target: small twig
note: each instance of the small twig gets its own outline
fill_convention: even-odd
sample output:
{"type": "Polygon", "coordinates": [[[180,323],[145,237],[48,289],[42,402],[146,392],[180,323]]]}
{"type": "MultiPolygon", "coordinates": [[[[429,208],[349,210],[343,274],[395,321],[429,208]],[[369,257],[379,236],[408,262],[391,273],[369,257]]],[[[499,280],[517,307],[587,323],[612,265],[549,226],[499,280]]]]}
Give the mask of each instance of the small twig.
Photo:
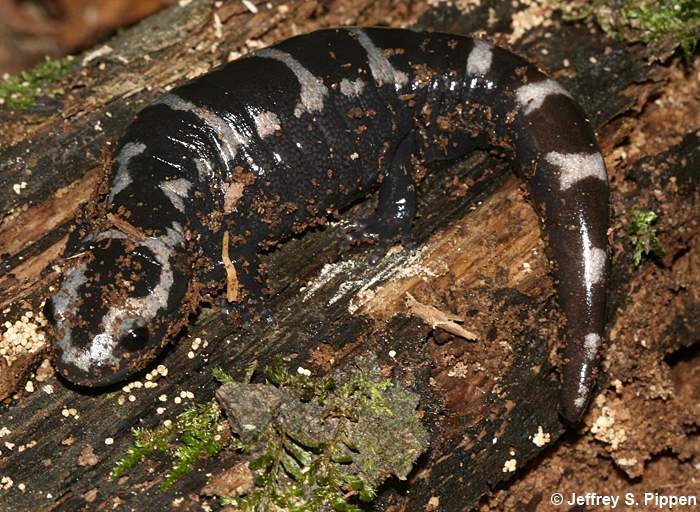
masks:
{"type": "Polygon", "coordinates": [[[432,306],[426,305],[419,302],[409,293],[406,293],[406,304],[409,309],[410,314],[419,318],[428,324],[434,329],[439,328],[455,335],[471,341],[477,340],[478,336],[474,333],[465,329],[455,322],[464,322],[459,316],[444,312],[432,306]]]}
{"type": "Polygon", "coordinates": [[[107,213],[107,220],[116,228],[121,231],[125,234],[132,240],[136,242],[141,242],[145,241],[148,237],[140,230],[125,220],[111,213],[107,213]]]}
{"type": "Polygon", "coordinates": [[[227,277],[227,284],[226,297],[228,302],[236,302],[238,299],[238,282],[236,270],[229,256],[229,232],[224,230],[222,252],[222,259],[227,277]]]}

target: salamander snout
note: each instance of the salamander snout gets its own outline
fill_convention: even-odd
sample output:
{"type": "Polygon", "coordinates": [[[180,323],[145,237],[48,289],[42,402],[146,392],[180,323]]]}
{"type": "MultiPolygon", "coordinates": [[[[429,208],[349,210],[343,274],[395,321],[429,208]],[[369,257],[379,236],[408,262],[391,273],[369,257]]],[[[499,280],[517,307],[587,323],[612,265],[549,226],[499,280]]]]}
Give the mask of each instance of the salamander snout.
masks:
{"type": "Polygon", "coordinates": [[[69,329],[67,335],[65,326],[57,325],[57,329],[64,333],[60,339],[56,339],[53,345],[54,365],[58,373],[71,382],[79,385],[94,387],[105,386],[125,380],[132,374],[145,367],[157,355],[158,347],[149,343],[148,328],[131,326],[127,319],[119,330],[116,336],[108,330],[104,330],[90,337],[84,329],[78,328],[69,329]],[[89,342],[84,346],[73,342],[74,337],[89,342]]]}
{"type": "Polygon", "coordinates": [[[118,382],[143,369],[155,358],[162,349],[168,318],[166,312],[174,277],[167,248],[156,239],[149,239],[138,244],[124,238],[110,238],[85,247],[81,262],[72,266],[64,272],[59,291],[46,304],[45,315],[53,325],[52,350],[56,369],[66,379],[76,384],[87,386],[104,386],[118,382]]]}

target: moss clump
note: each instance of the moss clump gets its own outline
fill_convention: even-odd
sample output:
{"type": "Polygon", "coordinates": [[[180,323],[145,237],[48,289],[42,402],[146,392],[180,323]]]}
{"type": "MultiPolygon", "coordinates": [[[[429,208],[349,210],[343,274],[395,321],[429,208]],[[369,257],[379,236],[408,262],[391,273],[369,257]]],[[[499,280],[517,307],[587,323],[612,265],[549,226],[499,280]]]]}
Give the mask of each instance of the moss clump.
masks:
{"type": "Polygon", "coordinates": [[[417,396],[381,377],[375,359],[359,359],[351,370],[337,370],[330,378],[314,379],[303,374],[286,372],[279,357],[266,372],[267,384],[248,384],[229,381],[217,391],[217,397],[225,410],[232,429],[251,456],[249,467],[254,476],[254,485],[239,496],[222,496],[222,504],[234,505],[243,511],[284,511],[307,512],[323,510],[360,511],[360,504],[374,499],[376,487],[392,475],[405,480],[417,458],[427,447],[428,437],[416,414],[417,396]]]}
{"type": "Polygon", "coordinates": [[[633,245],[634,250],[633,255],[633,262],[635,266],[639,266],[643,255],[652,254],[659,258],[663,257],[664,252],[656,233],[657,229],[656,224],[658,217],[656,213],[652,211],[644,211],[633,209],[631,212],[631,223],[629,231],[629,237],[633,245]]]}
{"type": "Polygon", "coordinates": [[[650,45],[657,52],[664,54],[680,46],[687,61],[689,62],[700,34],[700,2],[693,0],[601,0],[566,2],[552,0],[555,7],[560,8],[568,19],[580,19],[593,16],[604,30],[612,36],[631,41],[642,41],[650,45]]]}
{"type": "Polygon", "coordinates": [[[219,424],[221,412],[218,406],[213,401],[188,408],[176,418],[175,422],[167,422],[155,430],[136,428],[131,431],[135,439],[134,444],[121,459],[117,462],[110,475],[112,479],[122,476],[126,471],[140,463],[145,457],[154,452],[166,453],[170,455],[174,461],[171,469],[167,472],[161,485],[161,489],[165,490],[172,486],[176,480],[186,473],[199,458],[216,455],[223,446],[221,439],[221,428],[219,424]]]}
{"type": "Polygon", "coordinates": [[[110,477],[118,478],[154,452],[169,454],[173,462],[160,487],[166,490],[200,458],[217,454],[226,443],[243,453],[245,460],[230,469],[244,483],[235,494],[217,491],[216,485],[208,485],[207,495],[219,496],[223,505],[232,505],[243,511],[289,512],[337,511],[360,512],[360,504],[373,501],[376,487],[392,475],[402,479],[406,478],[416,460],[427,447],[428,437],[416,414],[418,397],[381,376],[375,358],[358,358],[350,369],[339,369],[329,378],[313,378],[303,372],[289,373],[279,357],[265,370],[266,384],[249,383],[256,366],[251,364],[242,383],[237,381],[220,369],[214,370],[214,377],[223,384],[215,394],[226,413],[234,437],[222,441],[221,409],[214,401],[191,407],[178,416],[174,422],[167,422],[156,429],[133,429],[134,444],[114,467],[110,477]]]}
{"type": "Polygon", "coordinates": [[[43,95],[53,97],[64,92],[59,88],[52,86],[55,82],[66,75],[72,66],[73,58],[69,56],[61,59],[53,60],[47,57],[45,61],[37,65],[31,70],[22,72],[17,75],[5,75],[0,83],[0,105],[4,104],[13,109],[27,109],[35,105],[37,98],[43,95]]]}
{"type": "Polygon", "coordinates": [[[689,62],[700,34],[700,3],[696,0],[678,0],[661,2],[657,1],[646,4],[628,0],[629,7],[626,8],[624,14],[630,20],[637,23],[643,31],[642,38],[645,42],[653,43],[669,36],[677,40],[681,47],[687,60],[689,62]]]}

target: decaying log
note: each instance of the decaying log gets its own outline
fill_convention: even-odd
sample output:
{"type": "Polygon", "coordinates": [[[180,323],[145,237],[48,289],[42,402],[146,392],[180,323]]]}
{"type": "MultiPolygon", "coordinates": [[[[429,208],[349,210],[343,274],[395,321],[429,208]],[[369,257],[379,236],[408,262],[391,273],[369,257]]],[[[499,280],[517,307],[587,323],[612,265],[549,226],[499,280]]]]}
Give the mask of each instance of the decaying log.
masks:
{"type": "MultiPolygon", "coordinates": [[[[157,377],[157,387],[116,388],[107,393],[76,388],[37,367],[46,354],[42,350],[1,371],[6,399],[0,410],[0,429],[9,429],[0,448],[0,475],[12,478],[0,483],[0,507],[4,510],[65,510],[122,508],[128,510],[198,509],[207,473],[217,473],[239,461],[233,451],[202,462],[168,491],[157,490],[167,465],[154,459],[114,482],[107,476],[129,443],[132,426],[154,426],[194,402],[210,401],[217,386],[210,372],[217,365],[240,379],[254,359],[264,366],[278,352],[292,369],[302,365],[318,376],[339,362],[373,351],[387,373],[410,373],[432,444],[407,482],[386,485],[375,504],[378,510],[468,510],[495,487],[506,485],[512,474],[543,454],[566,430],[557,413],[559,327],[561,323],[536,216],[508,165],[478,152],[463,162],[435,168],[421,185],[419,216],[415,224],[416,249],[395,250],[377,265],[370,264],[371,249],[362,248],[338,257],[339,229],[334,225],[304,235],[265,257],[271,292],[268,307],[280,324],[274,331],[257,324],[247,331],[222,319],[215,308],[205,308],[158,363],[168,368],[167,377],[157,377]],[[474,342],[434,329],[410,313],[408,298],[464,320],[461,327],[478,335],[474,342]],[[183,390],[194,393],[194,400],[173,401],[183,390]],[[208,343],[198,350],[191,349],[196,337],[208,343]],[[34,392],[25,391],[26,378],[32,379],[34,392]]],[[[464,12],[448,3],[431,8],[421,2],[385,1],[266,3],[254,15],[239,2],[191,1],[148,19],[77,60],[74,71],[62,82],[66,94],[32,112],[0,111],[0,305],[3,321],[15,322],[24,311],[38,312],[58,274],[56,266],[71,222],[81,205],[93,200],[104,171],[102,163],[132,114],[159,93],[245,51],[318,27],[345,24],[389,24],[462,33],[500,34],[494,41],[504,43],[516,17],[510,1],[499,1],[464,12]],[[27,182],[18,195],[12,185],[27,182]]],[[[700,152],[696,133],[618,173],[614,150],[633,131],[628,121],[665,87],[663,67],[645,62],[633,47],[610,40],[594,29],[555,20],[525,28],[522,37],[513,37],[514,49],[545,67],[579,99],[597,128],[612,177],[614,267],[610,317],[617,330],[614,313],[634,301],[651,270],[635,275],[625,228],[630,208],[653,207],[667,212],[665,269],[687,276],[674,304],[653,311],[665,315],[664,345],[655,348],[659,358],[698,339],[698,326],[685,319],[700,310],[698,291],[687,291],[698,279],[698,188],[700,152]],[[683,234],[672,234],[672,227],[685,226],[683,234]]],[[[372,208],[371,199],[347,212],[348,219],[372,208]]]]}

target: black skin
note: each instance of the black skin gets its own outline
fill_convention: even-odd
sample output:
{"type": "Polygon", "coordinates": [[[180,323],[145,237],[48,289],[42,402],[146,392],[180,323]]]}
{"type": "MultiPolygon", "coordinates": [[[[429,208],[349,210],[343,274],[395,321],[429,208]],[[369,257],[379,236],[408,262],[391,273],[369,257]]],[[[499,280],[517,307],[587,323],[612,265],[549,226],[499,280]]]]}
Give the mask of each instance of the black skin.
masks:
{"type": "MultiPolygon", "coordinates": [[[[184,240],[173,248],[168,258],[179,280],[150,324],[123,335],[118,363],[86,370],[73,367],[56,341],[56,362],[62,374],[76,383],[93,386],[113,383],[144,367],[178,329],[199,298],[192,289],[221,289],[226,280],[222,254],[223,233],[229,233],[229,256],[238,277],[238,302],[245,310],[264,311],[258,253],[379,189],[379,206],[374,216],[350,224],[346,243],[367,242],[383,244],[409,240],[416,207],[415,184],[421,164],[463,157],[476,147],[490,148],[508,157],[529,187],[533,203],[543,217],[561,305],[567,320],[567,344],[561,414],[575,422],[586,408],[598,358],[587,356],[580,340],[587,333],[604,334],[606,271],[603,280],[585,288],[581,271],[583,250],[577,228],[585,227],[596,247],[607,248],[607,182],[587,177],[566,191],[558,189],[558,170],[542,158],[547,152],[596,153],[595,139],[581,109],[565,94],[549,94],[538,108],[526,114],[517,99],[518,88],[547,79],[535,66],[507,51],[496,47],[485,76],[469,74],[466,64],[476,44],[472,38],[389,29],[328,29],[293,38],[224,66],[181,87],[140,112],[124,134],[115,158],[138,146],[126,164],[131,182],[121,187],[118,161],[112,172],[113,195],[107,206],[112,225],[138,246],[140,237],[161,237],[174,222],[184,227],[184,240]],[[162,183],[185,178],[192,186],[181,198],[181,209],[161,190],[162,183]],[[367,41],[379,49],[376,54],[367,49],[367,41]],[[130,347],[139,347],[129,356],[130,347]]],[[[94,325],[101,319],[85,319],[96,312],[83,301],[75,306],[77,321],[64,321],[64,330],[80,323],[94,325]]],[[[139,259],[131,253],[102,265],[134,265],[139,259]]],[[[72,345],[88,351],[92,334],[72,338],[72,345]]],[[[93,289],[111,285],[103,274],[89,279],[93,289]]],[[[67,251],[90,250],[88,242],[77,240],[67,251]]],[[[114,304],[103,304],[98,309],[103,312],[114,304]]]]}

